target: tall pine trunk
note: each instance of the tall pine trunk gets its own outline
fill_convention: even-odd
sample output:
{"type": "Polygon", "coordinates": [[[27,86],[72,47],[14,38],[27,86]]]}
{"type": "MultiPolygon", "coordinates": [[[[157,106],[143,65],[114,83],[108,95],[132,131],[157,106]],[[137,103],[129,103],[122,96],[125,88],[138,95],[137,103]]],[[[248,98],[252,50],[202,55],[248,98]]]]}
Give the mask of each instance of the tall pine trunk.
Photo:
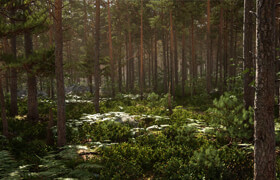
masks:
{"type": "Polygon", "coordinates": [[[163,36],[162,44],[163,58],[163,66],[164,70],[163,79],[164,93],[167,93],[168,91],[168,73],[167,62],[166,47],[166,42],[164,34],[163,36]]]}
{"type": "Polygon", "coordinates": [[[194,92],[195,93],[194,81],[196,80],[197,76],[197,69],[196,54],[195,45],[194,28],[194,19],[192,16],[191,23],[191,27],[190,31],[191,35],[191,60],[192,58],[191,63],[191,96],[194,92]]]}
{"type": "MultiPolygon", "coordinates": [[[[11,78],[10,82],[11,82],[10,86],[11,96],[11,116],[14,116],[18,114],[17,97],[17,69],[12,67],[11,70],[11,78]]],[[[13,36],[11,39],[11,50],[14,57],[15,58],[17,57],[16,36],[13,36]]],[[[14,20],[11,20],[11,22],[14,26],[15,24],[14,20]]],[[[13,16],[15,14],[13,10],[12,13],[13,16]]]]}
{"type": "Polygon", "coordinates": [[[244,79],[243,83],[244,89],[244,99],[245,107],[247,110],[250,106],[253,107],[254,103],[254,87],[250,84],[254,81],[254,77],[253,73],[254,69],[253,56],[253,29],[254,31],[253,24],[253,14],[249,12],[253,10],[253,3],[255,3],[251,0],[245,0],[244,3],[244,10],[243,37],[243,53],[244,65],[243,63],[244,79]]]}
{"type": "Polygon", "coordinates": [[[178,53],[178,49],[177,38],[177,34],[175,29],[174,32],[174,72],[175,84],[174,89],[178,87],[179,81],[179,76],[178,78],[179,72],[178,73],[179,69],[178,53]]]}
{"type": "Polygon", "coordinates": [[[158,86],[158,81],[157,83],[158,79],[158,74],[157,76],[158,72],[158,68],[157,65],[158,67],[157,53],[158,55],[157,50],[157,37],[155,32],[154,50],[154,91],[157,92],[158,86]]]}
{"type": "Polygon", "coordinates": [[[64,85],[63,64],[63,43],[62,22],[62,0],[55,0],[55,70],[57,86],[57,126],[58,132],[57,145],[60,147],[65,145],[66,143],[66,130],[65,103],[65,89],[64,85]]]}
{"type": "Polygon", "coordinates": [[[95,26],[95,52],[94,69],[94,73],[95,91],[94,98],[95,110],[96,112],[100,112],[99,101],[100,79],[100,67],[99,63],[100,53],[100,0],[96,0],[96,12],[95,21],[96,25],[95,26]]]}
{"type": "Polygon", "coordinates": [[[173,24],[172,15],[172,11],[170,11],[170,82],[168,83],[171,83],[171,93],[173,97],[175,94],[175,89],[174,78],[175,72],[174,72],[175,70],[174,65],[175,67],[174,58],[174,41],[173,24]]]}
{"type": "Polygon", "coordinates": [[[141,0],[141,27],[140,27],[141,29],[140,42],[141,40],[140,45],[140,89],[141,99],[143,96],[144,81],[143,72],[143,0],[141,0]]]}
{"type": "Polygon", "coordinates": [[[275,64],[275,1],[261,0],[257,0],[257,29],[256,58],[256,90],[254,118],[254,143],[254,180],[262,180],[267,179],[272,180],[276,179],[275,156],[275,138],[274,115],[274,98],[275,76],[275,70],[274,72],[275,64]]]}
{"type": "Polygon", "coordinates": [[[212,77],[211,70],[212,72],[211,67],[212,69],[211,64],[211,42],[210,35],[211,31],[210,27],[211,29],[210,22],[210,0],[207,0],[207,54],[206,71],[206,88],[208,93],[210,93],[210,92],[212,88],[212,77]]]}
{"type": "MultiPolygon", "coordinates": [[[[38,112],[37,92],[37,79],[35,73],[34,71],[33,73],[33,64],[31,63],[30,62],[28,66],[27,64],[27,87],[28,95],[27,106],[28,111],[27,118],[31,121],[37,121],[39,117],[38,112]]],[[[29,31],[24,34],[25,48],[25,55],[27,58],[32,54],[33,50],[32,36],[29,31]]]]}
{"type": "Polygon", "coordinates": [[[187,70],[186,65],[187,65],[186,61],[185,52],[185,45],[186,47],[185,42],[186,34],[185,30],[186,32],[185,28],[182,32],[183,33],[182,36],[182,96],[185,97],[185,85],[187,77],[187,72],[186,72],[187,70]]]}
{"type": "Polygon", "coordinates": [[[223,58],[223,55],[222,46],[223,48],[222,44],[224,43],[223,40],[223,35],[224,17],[223,19],[224,15],[224,11],[222,5],[220,8],[220,14],[219,31],[218,47],[219,51],[218,57],[219,59],[219,88],[222,92],[223,78],[223,60],[222,62],[223,58]]]}
{"type": "Polygon", "coordinates": [[[6,115],[6,108],[4,95],[3,91],[2,82],[2,74],[0,71],[0,96],[1,112],[2,125],[3,135],[7,137],[8,137],[8,123],[6,115]]]}
{"type": "Polygon", "coordinates": [[[107,6],[108,10],[108,26],[109,42],[109,50],[110,64],[111,68],[110,70],[111,74],[110,74],[111,76],[112,85],[111,83],[112,92],[112,95],[114,98],[115,94],[115,65],[113,57],[113,49],[112,40],[111,25],[111,21],[110,4],[110,0],[107,1],[108,7],[107,6]]]}

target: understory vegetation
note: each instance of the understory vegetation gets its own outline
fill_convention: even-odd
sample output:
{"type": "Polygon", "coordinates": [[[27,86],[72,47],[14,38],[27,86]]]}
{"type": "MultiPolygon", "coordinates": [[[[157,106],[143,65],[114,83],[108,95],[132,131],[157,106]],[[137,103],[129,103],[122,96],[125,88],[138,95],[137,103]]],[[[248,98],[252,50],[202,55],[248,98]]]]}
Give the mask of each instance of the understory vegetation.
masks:
{"type": "MultiPolygon", "coordinates": [[[[207,105],[209,109],[201,108],[190,104],[180,104],[180,100],[172,102],[172,115],[168,107],[168,95],[160,95],[153,93],[145,94],[142,100],[140,96],[129,94],[119,94],[114,98],[103,98],[100,102],[101,113],[94,113],[94,105],[91,101],[91,96],[67,96],[66,106],[67,114],[67,140],[69,145],[56,149],[56,125],[51,129],[52,137],[51,141],[47,139],[47,128],[49,121],[51,108],[53,115],[53,120],[56,121],[56,114],[54,104],[50,99],[40,99],[39,107],[41,120],[35,123],[26,119],[25,98],[20,100],[19,115],[9,119],[9,132],[13,132],[8,139],[0,135],[0,178],[7,179],[59,179],[63,178],[84,179],[221,179],[253,179],[253,147],[252,143],[253,131],[253,109],[246,111],[241,104],[242,100],[236,93],[227,92],[218,99],[208,96],[207,98],[195,97],[184,102],[192,102],[207,105]]],[[[277,167],[279,177],[280,160],[277,167]]],[[[276,125],[276,130],[280,127],[276,125]]]]}

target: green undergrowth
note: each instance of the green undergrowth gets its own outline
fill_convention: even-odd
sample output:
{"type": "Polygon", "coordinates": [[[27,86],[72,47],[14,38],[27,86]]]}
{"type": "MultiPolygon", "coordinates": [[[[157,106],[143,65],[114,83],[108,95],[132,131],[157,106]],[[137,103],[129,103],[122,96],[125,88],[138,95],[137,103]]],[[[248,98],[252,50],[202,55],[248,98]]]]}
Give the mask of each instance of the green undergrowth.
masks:
{"type": "MultiPolygon", "coordinates": [[[[15,118],[9,118],[11,136],[9,140],[0,135],[0,178],[13,179],[52,179],[61,178],[84,179],[219,179],[253,179],[252,118],[252,110],[245,111],[239,97],[232,93],[227,93],[212,102],[210,97],[203,97],[193,100],[187,104],[203,103],[205,105],[207,101],[211,101],[210,108],[191,106],[187,106],[179,101],[172,101],[172,115],[168,110],[168,95],[145,94],[143,100],[137,95],[126,95],[118,94],[114,99],[108,98],[101,99],[100,104],[101,113],[96,115],[91,97],[69,96],[66,104],[67,116],[67,140],[70,145],[57,149],[55,144],[47,145],[46,138],[49,110],[53,109],[54,120],[56,124],[56,111],[53,101],[42,100],[39,108],[42,119],[38,122],[29,122],[26,118],[24,109],[20,111],[20,115],[15,118]]],[[[56,140],[56,125],[52,129],[54,143],[56,140]]],[[[24,100],[19,104],[24,104],[24,100]]],[[[276,160],[278,165],[280,161],[276,160]]]]}

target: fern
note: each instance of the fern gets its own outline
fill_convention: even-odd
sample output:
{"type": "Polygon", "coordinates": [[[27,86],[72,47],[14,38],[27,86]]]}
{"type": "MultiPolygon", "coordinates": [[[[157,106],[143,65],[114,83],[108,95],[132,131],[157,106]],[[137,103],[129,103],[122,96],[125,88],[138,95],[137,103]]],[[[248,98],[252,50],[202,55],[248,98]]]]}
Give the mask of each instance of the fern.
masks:
{"type": "Polygon", "coordinates": [[[41,159],[42,163],[42,165],[40,165],[40,171],[41,172],[37,173],[39,177],[44,178],[67,178],[88,179],[93,179],[99,177],[98,173],[102,166],[98,164],[93,163],[89,161],[85,161],[79,156],[78,151],[80,149],[84,149],[87,147],[79,146],[64,146],[60,152],[52,152],[48,155],[41,159]]]}
{"type": "MultiPolygon", "coordinates": [[[[0,151],[0,178],[1,178],[7,177],[14,174],[12,173],[16,171],[18,166],[17,163],[13,157],[10,153],[11,152],[5,151],[7,150],[4,150],[0,151]]],[[[14,175],[16,175],[15,173],[14,175]]]]}

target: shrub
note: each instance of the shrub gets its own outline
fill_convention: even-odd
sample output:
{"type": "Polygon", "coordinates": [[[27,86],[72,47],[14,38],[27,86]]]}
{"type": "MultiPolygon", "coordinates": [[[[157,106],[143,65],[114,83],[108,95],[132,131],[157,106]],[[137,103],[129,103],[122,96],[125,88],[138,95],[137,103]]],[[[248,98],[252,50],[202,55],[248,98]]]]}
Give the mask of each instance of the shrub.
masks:
{"type": "Polygon", "coordinates": [[[154,166],[154,168],[155,172],[159,179],[183,179],[190,179],[190,177],[188,171],[188,165],[184,159],[185,158],[172,157],[165,162],[157,162],[154,166]]]}
{"type": "Polygon", "coordinates": [[[130,138],[132,137],[131,130],[130,132],[130,127],[126,124],[122,124],[117,122],[111,121],[106,121],[104,122],[96,123],[93,127],[92,131],[90,133],[90,137],[91,137],[93,141],[97,141],[110,140],[113,142],[122,142],[126,141],[130,138]]]}
{"type": "Polygon", "coordinates": [[[59,177],[60,178],[67,178],[90,179],[98,179],[100,170],[102,167],[101,165],[89,160],[85,161],[79,156],[78,151],[80,148],[84,149],[83,147],[75,146],[64,146],[60,151],[52,152],[51,152],[46,156],[41,159],[42,163],[40,166],[39,172],[35,174],[37,177],[37,179],[45,179],[49,178],[54,179],[59,177]]]}
{"type": "Polygon", "coordinates": [[[235,95],[228,93],[223,94],[218,101],[216,98],[213,103],[214,107],[209,109],[208,112],[210,113],[211,117],[211,121],[217,130],[217,136],[223,137],[227,137],[231,139],[240,140],[248,140],[252,139],[253,135],[253,110],[251,107],[248,111],[244,109],[243,104],[235,95]]]}
{"type": "Polygon", "coordinates": [[[106,148],[102,153],[102,163],[105,167],[102,169],[101,173],[101,177],[104,179],[136,179],[142,176],[144,170],[150,169],[152,167],[151,163],[151,159],[153,152],[151,148],[147,146],[140,146],[136,144],[120,143],[122,144],[115,145],[110,148],[106,148]]]}

